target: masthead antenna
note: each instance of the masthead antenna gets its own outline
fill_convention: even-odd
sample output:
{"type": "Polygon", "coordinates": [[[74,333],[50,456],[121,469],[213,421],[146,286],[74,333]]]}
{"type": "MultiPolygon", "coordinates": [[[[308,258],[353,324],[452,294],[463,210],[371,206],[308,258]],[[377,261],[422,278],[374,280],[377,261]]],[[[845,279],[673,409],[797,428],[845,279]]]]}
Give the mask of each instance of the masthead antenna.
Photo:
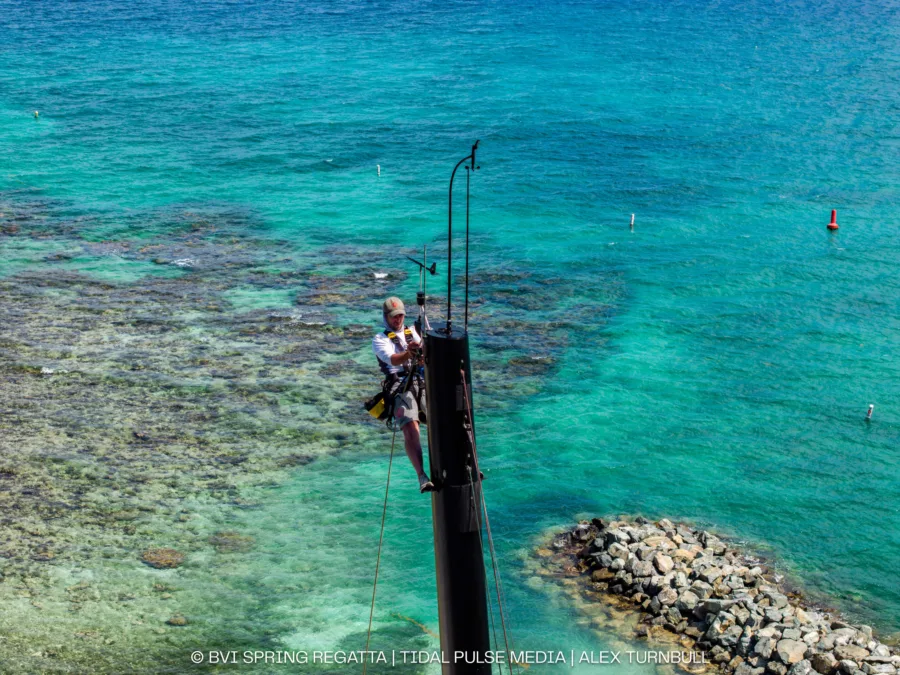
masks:
{"type": "Polygon", "coordinates": [[[452,172],[449,186],[448,209],[448,281],[447,304],[447,317],[446,332],[449,336],[452,332],[452,307],[451,303],[452,295],[452,210],[453,183],[457,169],[469,160],[470,165],[466,167],[467,171],[467,217],[466,258],[466,292],[465,325],[467,325],[468,285],[468,181],[469,171],[473,171],[478,168],[475,163],[477,149],[480,141],[476,140],[472,147],[470,155],[466,156],[457,163],[452,172]]]}

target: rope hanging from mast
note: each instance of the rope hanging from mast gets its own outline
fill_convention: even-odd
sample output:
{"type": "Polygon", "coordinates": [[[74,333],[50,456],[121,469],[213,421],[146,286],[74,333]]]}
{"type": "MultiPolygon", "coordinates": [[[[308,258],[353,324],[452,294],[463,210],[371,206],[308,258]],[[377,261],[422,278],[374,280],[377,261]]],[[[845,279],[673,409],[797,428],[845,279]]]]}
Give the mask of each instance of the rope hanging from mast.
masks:
{"type": "MultiPolygon", "coordinates": [[[[371,635],[378,580],[380,568],[380,560],[383,546],[386,516],[387,509],[392,465],[396,436],[396,429],[393,434],[388,469],[380,532],[379,544],[376,561],[375,576],[373,584],[373,588],[365,650],[365,654],[368,655],[371,635]]],[[[363,675],[366,675],[368,659],[363,659],[363,675]]]]}
{"type": "MultiPolygon", "coordinates": [[[[494,583],[505,647],[507,655],[511,655],[510,646],[512,642],[512,634],[507,627],[508,621],[505,614],[502,587],[490,523],[483,488],[478,491],[480,499],[480,504],[477,508],[473,503],[473,507],[480,515],[483,513],[494,578],[494,583]]],[[[479,471],[479,462],[477,454],[477,448],[474,435],[473,420],[469,390],[464,367],[460,367],[460,372],[466,409],[467,424],[466,429],[475,465],[474,470],[479,471]]],[[[469,481],[473,502],[475,498],[475,490],[472,467],[469,467],[469,481]]],[[[507,661],[510,673],[512,673],[512,661],[507,661]]],[[[519,664],[516,664],[516,671],[520,672],[519,664]]],[[[481,539],[481,530],[479,526],[479,539],[481,539]]],[[[491,610],[491,619],[493,623],[493,614],[491,610]]]]}

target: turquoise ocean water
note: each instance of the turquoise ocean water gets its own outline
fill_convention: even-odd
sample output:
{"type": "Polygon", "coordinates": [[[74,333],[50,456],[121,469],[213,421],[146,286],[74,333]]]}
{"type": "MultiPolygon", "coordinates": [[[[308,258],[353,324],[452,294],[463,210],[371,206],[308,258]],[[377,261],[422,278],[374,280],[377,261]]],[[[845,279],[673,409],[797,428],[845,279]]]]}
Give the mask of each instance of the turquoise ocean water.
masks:
{"type": "MultiPolygon", "coordinates": [[[[503,298],[517,293],[516,274],[542,279],[551,292],[529,308],[532,318],[570,316],[541,390],[502,403],[480,400],[479,445],[489,479],[486,487],[518,648],[592,648],[597,640],[568,607],[526,581],[520,557],[547,528],[584,516],[623,513],[694,520],[774,556],[813,593],[828,595],[847,613],[888,633],[900,630],[900,363],[897,359],[900,249],[900,6],[892,2],[391,2],[325,3],[180,1],[44,3],[0,0],[0,199],[18,208],[41,203],[71,236],[94,242],[140,240],[166,230],[166,210],[245,214],[254,235],[306,260],[325,250],[377,250],[403,269],[402,256],[425,244],[441,251],[449,171],[477,137],[482,145],[472,196],[473,272],[510,275],[503,298]],[[839,232],[825,231],[832,208],[838,209],[839,232]],[[868,404],[876,404],[872,424],[863,421],[868,404]]],[[[240,591],[252,587],[270,616],[295,628],[265,639],[295,649],[362,648],[390,437],[383,435],[384,448],[348,449],[300,469],[240,518],[260,535],[257,553],[228,582],[240,591]],[[282,591],[304,578],[302,593],[282,591]]],[[[397,465],[376,618],[387,644],[413,644],[407,617],[437,631],[430,512],[403,458],[397,465]]],[[[50,272],[46,256],[63,246],[63,237],[0,238],[0,276],[50,272]]],[[[67,269],[138,286],[160,268],[100,254],[68,260],[67,269]]],[[[234,310],[290,308],[290,291],[234,288],[234,310]]],[[[479,319],[504,310],[496,294],[480,296],[471,327],[476,361],[491,342],[479,332],[479,319]]],[[[413,300],[414,278],[387,290],[413,300]]],[[[225,622],[225,604],[207,619],[225,622]]]]}

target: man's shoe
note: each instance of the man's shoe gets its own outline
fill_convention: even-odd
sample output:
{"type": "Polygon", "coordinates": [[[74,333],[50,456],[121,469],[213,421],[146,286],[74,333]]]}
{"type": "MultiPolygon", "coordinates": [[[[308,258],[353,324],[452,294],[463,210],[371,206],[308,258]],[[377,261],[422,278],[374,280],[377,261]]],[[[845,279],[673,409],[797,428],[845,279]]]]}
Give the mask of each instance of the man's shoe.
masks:
{"type": "Polygon", "coordinates": [[[421,474],[419,477],[419,487],[420,493],[430,492],[434,490],[434,484],[430,480],[427,475],[421,474]]]}

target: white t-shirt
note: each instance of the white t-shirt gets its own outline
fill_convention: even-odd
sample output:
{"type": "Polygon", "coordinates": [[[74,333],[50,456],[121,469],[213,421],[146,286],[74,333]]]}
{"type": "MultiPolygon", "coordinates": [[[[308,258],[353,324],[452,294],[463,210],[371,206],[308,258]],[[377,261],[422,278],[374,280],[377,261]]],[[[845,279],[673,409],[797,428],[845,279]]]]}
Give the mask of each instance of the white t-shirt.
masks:
{"type": "MultiPolygon", "coordinates": [[[[400,346],[396,345],[382,330],[373,337],[373,350],[378,359],[386,365],[390,373],[401,373],[404,369],[402,365],[392,365],[390,359],[392,355],[405,351],[407,347],[407,342],[404,333],[405,327],[401,327],[400,331],[395,331],[385,323],[385,328],[395,332],[400,342],[400,346]]],[[[420,339],[414,327],[410,326],[413,342],[420,342],[420,339]]]]}

